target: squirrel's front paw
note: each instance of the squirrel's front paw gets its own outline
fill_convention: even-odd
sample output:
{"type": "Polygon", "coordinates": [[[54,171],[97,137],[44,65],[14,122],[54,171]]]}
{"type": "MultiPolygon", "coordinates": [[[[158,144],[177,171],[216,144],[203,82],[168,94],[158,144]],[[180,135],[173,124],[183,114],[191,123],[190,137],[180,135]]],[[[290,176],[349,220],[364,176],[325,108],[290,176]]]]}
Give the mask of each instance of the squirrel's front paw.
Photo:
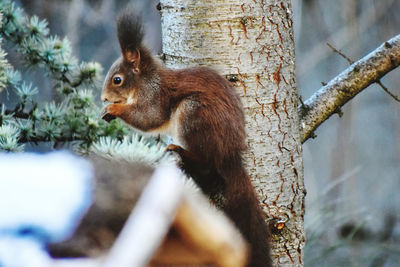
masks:
{"type": "Polygon", "coordinates": [[[171,144],[170,144],[165,148],[164,152],[167,153],[172,153],[176,160],[176,164],[181,168],[183,168],[184,165],[183,160],[183,148],[177,145],[171,144]]]}
{"type": "Polygon", "coordinates": [[[183,148],[177,145],[173,144],[169,144],[165,149],[165,152],[174,152],[178,154],[179,156],[182,153],[183,149],[183,148]]]}
{"type": "Polygon", "coordinates": [[[102,110],[101,114],[101,118],[106,121],[109,122],[112,120],[116,119],[116,116],[111,114],[109,110],[109,105],[105,106],[102,110]]]}

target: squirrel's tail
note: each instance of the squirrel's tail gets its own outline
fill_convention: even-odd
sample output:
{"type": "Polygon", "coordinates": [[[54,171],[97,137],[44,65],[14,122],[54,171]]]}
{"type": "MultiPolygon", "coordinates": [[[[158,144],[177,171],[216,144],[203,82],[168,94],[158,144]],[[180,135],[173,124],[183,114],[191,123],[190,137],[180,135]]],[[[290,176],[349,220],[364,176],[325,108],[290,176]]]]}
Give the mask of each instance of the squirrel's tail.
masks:
{"type": "Polygon", "coordinates": [[[246,238],[250,245],[249,266],[254,267],[263,267],[272,266],[270,255],[269,234],[255,191],[251,183],[250,178],[244,167],[241,159],[237,159],[234,164],[228,164],[231,166],[225,166],[223,170],[219,170],[221,174],[225,179],[226,183],[225,192],[225,196],[226,200],[224,209],[226,214],[230,217],[245,238],[246,238]]]}
{"type": "Polygon", "coordinates": [[[134,12],[132,8],[127,7],[120,13],[117,19],[117,28],[118,38],[122,52],[133,51],[141,47],[144,35],[143,23],[141,18],[138,14],[134,12]]]}

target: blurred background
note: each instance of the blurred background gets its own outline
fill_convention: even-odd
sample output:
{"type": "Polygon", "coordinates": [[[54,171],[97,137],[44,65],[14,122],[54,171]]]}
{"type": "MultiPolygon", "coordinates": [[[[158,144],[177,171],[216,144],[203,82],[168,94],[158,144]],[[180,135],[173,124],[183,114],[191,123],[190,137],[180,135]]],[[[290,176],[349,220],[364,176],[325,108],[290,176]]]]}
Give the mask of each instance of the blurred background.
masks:
{"type": "MultiPolygon", "coordinates": [[[[342,117],[334,115],[316,131],[317,138],[307,141],[304,145],[305,184],[307,189],[305,222],[308,240],[305,258],[306,266],[399,266],[400,262],[400,151],[400,136],[399,103],[389,96],[378,85],[372,85],[344,107],[342,117]]],[[[300,96],[305,100],[321,87],[321,82],[327,82],[349,66],[348,62],[327,46],[327,41],[354,61],[363,57],[383,42],[400,33],[400,1],[392,0],[292,0],[295,30],[297,78],[300,96]]],[[[52,0],[22,0],[16,1],[30,15],[37,15],[48,20],[51,34],[68,37],[72,44],[75,57],[85,61],[99,61],[106,71],[120,53],[116,36],[114,20],[117,14],[127,3],[131,3],[144,14],[146,29],[146,43],[156,53],[161,52],[161,41],[160,20],[156,0],[52,0]]],[[[35,77],[44,77],[33,72],[25,73],[41,91],[40,97],[46,100],[54,97],[49,82],[44,79],[35,80],[35,77]]],[[[400,68],[388,74],[382,81],[390,91],[400,97],[400,68]]],[[[14,63],[19,61],[11,52],[8,60],[14,63]]]]}

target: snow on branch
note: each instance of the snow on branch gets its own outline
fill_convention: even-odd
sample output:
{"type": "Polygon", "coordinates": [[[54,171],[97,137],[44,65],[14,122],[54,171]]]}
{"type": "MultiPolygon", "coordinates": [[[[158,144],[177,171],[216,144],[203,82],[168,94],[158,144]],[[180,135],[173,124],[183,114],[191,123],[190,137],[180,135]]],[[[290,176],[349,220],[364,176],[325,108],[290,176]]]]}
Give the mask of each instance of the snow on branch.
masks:
{"type": "Polygon", "coordinates": [[[299,107],[301,139],[303,143],[313,136],[315,129],[333,114],[339,112],[340,108],[360,92],[371,84],[379,81],[386,74],[400,65],[400,34],[383,43],[383,44],[366,56],[353,64],[316,92],[299,107]]]}

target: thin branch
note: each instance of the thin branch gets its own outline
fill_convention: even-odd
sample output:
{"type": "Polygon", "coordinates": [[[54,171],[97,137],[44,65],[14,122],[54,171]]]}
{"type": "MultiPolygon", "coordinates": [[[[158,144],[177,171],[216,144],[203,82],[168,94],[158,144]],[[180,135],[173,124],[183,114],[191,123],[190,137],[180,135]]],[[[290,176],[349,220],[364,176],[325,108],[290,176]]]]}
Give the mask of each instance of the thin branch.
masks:
{"type": "Polygon", "coordinates": [[[400,65],[400,35],[398,35],[386,42],[366,56],[353,64],[319,90],[307,100],[304,103],[305,107],[299,106],[301,134],[302,144],[311,137],[316,128],[332,115],[337,110],[350,100],[356,95],[371,84],[376,82],[386,74],[400,65]]]}
{"type": "Polygon", "coordinates": [[[327,41],[327,46],[333,50],[335,52],[344,58],[350,65],[354,63],[354,61],[352,60],[344,54],[344,53],[337,49],[332,45],[328,42],[327,41]]]}
{"type": "Polygon", "coordinates": [[[42,142],[48,142],[52,141],[58,143],[63,143],[77,141],[81,141],[85,140],[80,136],[76,135],[77,136],[67,136],[53,137],[51,138],[47,136],[43,135],[36,135],[28,138],[24,136],[22,136],[18,139],[18,143],[32,143],[36,144],[42,142]]]}
{"type": "Polygon", "coordinates": [[[379,79],[376,83],[381,87],[384,92],[385,92],[398,102],[400,102],[400,98],[392,93],[387,89],[388,88],[384,86],[380,80],[379,79]]]}
{"type": "Polygon", "coordinates": [[[28,113],[21,111],[9,110],[5,110],[5,115],[11,115],[15,118],[26,119],[30,118],[31,115],[28,113]]]}

